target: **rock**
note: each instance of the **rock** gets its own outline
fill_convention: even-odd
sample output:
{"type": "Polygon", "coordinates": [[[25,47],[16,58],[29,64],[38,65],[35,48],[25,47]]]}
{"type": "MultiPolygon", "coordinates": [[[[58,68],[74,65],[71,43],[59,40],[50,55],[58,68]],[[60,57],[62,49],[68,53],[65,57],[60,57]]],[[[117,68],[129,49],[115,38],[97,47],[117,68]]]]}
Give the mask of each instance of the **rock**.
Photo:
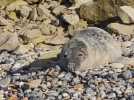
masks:
{"type": "Polygon", "coordinates": [[[49,76],[53,77],[57,77],[59,73],[59,72],[54,69],[53,69],[49,71],[48,74],[49,76]]]}
{"type": "Polygon", "coordinates": [[[92,4],[86,4],[81,6],[80,9],[79,13],[81,18],[85,19],[90,23],[94,23],[95,21],[95,23],[99,21],[102,21],[103,19],[103,21],[109,18],[110,17],[116,16],[115,9],[116,8],[112,8],[116,6],[114,5],[110,5],[113,4],[109,2],[113,2],[111,0],[103,1],[105,0],[101,1],[103,0],[96,2],[92,4]],[[107,6],[105,6],[101,5],[103,4],[107,6]]]}
{"type": "Polygon", "coordinates": [[[10,100],[18,100],[18,97],[16,95],[12,95],[9,99],[10,100]]]}
{"type": "Polygon", "coordinates": [[[68,9],[75,9],[80,7],[81,5],[89,3],[92,4],[93,2],[93,0],[68,0],[74,5],[68,9]]]}
{"type": "Polygon", "coordinates": [[[10,19],[16,22],[19,21],[18,16],[17,18],[16,12],[13,11],[9,13],[8,16],[10,19]]]}
{"type": "Polygon", "coordinates": [[[133,8],[130,6],[121,6],[120,9],[119,13],[118,11],[118,16],[121,18],[122,22],[126,24],[130,24],[134,23],[134,8],[133,8]]]}
{"type": "Polygon", "coordinates": [[[123,71],[123,75],[125,79],[131,79],[133,76],[131,71],[129,70],[124,72],[123,71]]]}
{"type": "Polygon", "coordinates": [[[35,47],[35,49],[39,54],[39,58],[42,59],[47,59],[56,58],[61,51],[61,46],[52,46],[43,44],[39,44],[39,45],[35,47]]]}
{"type": "Polygon", "coordinates": [[[40,5],[39,5],[37,9],[38,13],[38,15],[44,19],[49,18],[53,20],[56,18],[49,12],[51,11],[46,8],[44,7],[46,6],[40,5]]]}
{"type": "Polygon", "coordinates": [[[24,42],[29,43],[33,43],[35,45],[39,43],[44,42],[46,40],[45,36],[43,36],[40,30],[41,29],[34,28],[30,28],[29,30],[29,28],[25,30],[24,31],[22,35],[24,37],[23,40],[24,42]]]}
{"type": "Polygon", "coordinates": [[[38,45],[37,44],[45,42],[46,38],[46,37],[42,35],[29,41],[30,42],[34,44],[34,45],[38,45]]]}
{"type": "Polygon", "coordinates": [[[79,21],[79,16],[76,14],[65,14],[61,17],[63,17],[63,21],[64,20],[71,25],[74,25],[78,23],[79,21]]]}
{"type": "Polygon", "coordinates": [[[18,46],[19,44],[18,37],[16,33],[4,32],[5,33],[1,33],[0,36],[0,51],[3,50],[11,51],[15,50],[18,46]]]}
{"type": "Polygon", "coordinates": [[[121,35],[125,35],[130,36],[134,34],[134,25],[128,25],[117,23],[112,23],[108,25],[108,27],[111,31],[121,35]]]}
{"type": "Polygon", "coordinates": [[[0,7],[3,8],[11,3],[17,1],[15,0],[0,0],[0,7]]]}
{"type": "Polygon", "coordinates": [[[0,99],[3,100],[4,98],[4,91],[1,90],[0,93],[0,99]]]}
{"type": "Polygon", "coordinates": [[[30,19],[35,21],[36,19],[37,21],[38,14],[37,13],[37,9],[35,8],[33,8],[30,14],[30,18],[29,16],[30,19]]]}
{"type": "Polygon", "coordinates": [[[3,64],[7,65],[6,64],[8,65],[9,64],[14,64],[16,56],[12,55],[10,55],[7,51],[3,51],[2,53],[1,51],[0,57],[0,61],[1,65],[3,64]]]}
{"type": "Polygon", "coordinates": [[[50,9],[54,9],[56,7],[60,5],[60,2],[54,0],[54,1],[49,2],[49,7],[50,9]]]}
{"type": "Polygon", "coordinates": [[[65,6],[61,5],[56,7],[55,7],[52,12],[57,16],[63,13],[64,13],[64,12],[66,8],[65,6]]]}
{"type": "Polygon", "coordinates": [[[74,86],[74,90],[78,92],[83,93],[84,89],[84,85],[82,84],[77,84],[74,86]]]}
{"type": "Polygon", "coordinates": [[[0,87],[3,88],[7,88],[9,85],[11,80],[11,76],[6,76],[6,77],[0,80],[0,87]]]}
{"type": "Polygon", "coordinates": [[[79,22],[73,25],[71,25],[68,27],[68,31],[69,35],[73,36],[74,34],[72,33],[76,33],[74,32],[87,28],[88,25],[86,21],[82,20],[79,21],[79,22]]]}
{"type": "Polygon", "coordinates": [[[93,89],[92,89],[88,87],[87,89],[86,87],[86,95],[91,97],[97,94],[96,93],[93,89]]]}
{"type": "Polygon", "coordinates": [[[32,89],[34,90],[29,93],[26,94],[29,94],[28,97],[30,100],[44,100],[43,94],[42,91],[37,88],[36,89],[32,89]]]}
{"type": "Polygon", "coordinates": [[[11,64],[0,64],[0,68],[4,70],[5,71],[10,71],[10,70],[12,66],[11,64]]]}
{"type": "Polygon", "coordinates": [[[114,68],[116,68],[120,69],[125,67],[124,64],[120,63],[113,63],[110,65],[114,68]]]}
{"type": "Polygon", "coordinates": [[[55,33],[56,31],[56,27],[53,25],[47,23],[43,23],[40,25],[40,29],[42,33],[42,34],[47,35],[51,35],[55,33]]]}
{"type": "Polygon", "coordinates": [[[133,6],[134,4],[133,0],[124,0],[126,1],[121,0],[115,1],[117,0],[106,0],[108,1],[104,0],[95,0],[97,1],[93,1],[95,2],[91,4],[85,4],[81,6],[79,11],[80,17],[80,18],[84,19],[88,21],[88,23],[92,23],[91,24],[95,22],[96,23],[101,22],[99,21],[104,21],[110,18],[118,16],[117,10],[118,11],[120,6],[126,5],[129,6],[133,6]]]}
{"type": "Polygon", "coordinates": [[[122,43],[122,47],[126,48],[130,47],[133,43],[130,41],[126,41],[122,43]]]}
{"type": "Polygon", "coordinates": [[[37,38],[41,36],[41,31],[38,29],[28,29],[30,30],[26,30],[24,34],[23,33],[24,37],[26,37],[28,39],[33,40],[31,39],[37,38]]]}
{"type": "Polygon", "coordinates": [[[30,50],[31,52],[34,47],[35,46],[31,43],[30,43],[26,45],[21,45],[13,52],[16,54],[17,54],[21,55],[29,52],[30,50]]]}
{"type": "Polygon", "coordinates": [[[25,0],[30,4],[34,4],[40,2],[40,0],[25,0]]]}
{"type": "Polygon", "coordinates": [[[20,9],[21,6],[28,5],[27,2],[26,2],[23,0],[15,0],[15,1],[8,5],[6,8],[7,11],[12,11],[20,9]]]}
{"type": "Polygon", "coordinates": [[[62,27],[58,27],[60,28],[57,28],[55,33],[49,36],[46,36],[45,43],[48,44],[60,45],[66,43],[68,40],[68,38],[66,38],[62,27]]]}
{"type": "Polygon", "coordinates": [[[66,99],[70,99],[70,95],[67,93],[62,93],[63,98],[66,99]]]}
{"type": "Polygon", "coordinates": [[[39,87],[42,81],[41,79],[35,79],[37,80],[32,80],[28,82],[28,84],[30,87],[31,88],[35,88],[39,87]]]}
{"type": "Polygon", "coordinates": [[[68,72],[70,73],[65,74],[65,75],[63,79],[67,81],[71,81],[73,77],[72,73],[68,72]]]}
{"type": "Polygon", "coordinates": [[[50,90],[52,91],[48,91],[47,94],[48,96],[52,96],[56,97],[60,94],[56,91],[50,90]]]}
{"type": "Polygon", "coordinates": [[[0,17],[0,25],[8,25],[11,24],[7,21],[9,20],[7,20],[1,16],[0,17]]]}
{"type": "Polygon", "coordinates": [[[108,95],[109,100],[111,98],[116,98],[116,94],[114,92],[109,94],[108,95]]]}
{"type": "Polygon", "coordinates": [[[105,91],[101,90],[100,93],[100,94],[102,98],[106,97],[106,95],[105,91]]]}
{"type": "Polygon", "coordinates": [[[24,97],[23,100],[28,100],[28,97],[24,97]]]}
{"type": "Polygon", "coordinates": [[[22,6],[20,10],[20,13],[22,17],[24,17],[28,18],[30,13],[32,10],[30,7],[26,6],[22,6]]]}
{"type": "Polygon", "coordinates": [[[28,60],[23,60],[25,59],[21,60],[17,60],[13,66],[12,67],[10,71],[10,72],[14,72],[23,68],[26,66],[28,66],[31,62],[28,60]]]}
{"type": "Polygon", "coordinates": [[[125,94],[129,94],[129,95],[133,94],[133,89],[131,88],[134,88],[130,85],[129,84],[124,92],[125,94]]]}

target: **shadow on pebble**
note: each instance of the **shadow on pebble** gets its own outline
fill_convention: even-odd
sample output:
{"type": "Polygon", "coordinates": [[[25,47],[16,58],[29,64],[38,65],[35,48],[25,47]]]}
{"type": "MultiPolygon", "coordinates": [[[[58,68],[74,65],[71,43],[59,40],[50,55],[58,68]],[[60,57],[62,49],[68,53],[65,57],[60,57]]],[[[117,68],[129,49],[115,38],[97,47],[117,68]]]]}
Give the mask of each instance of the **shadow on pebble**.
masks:
{"type": "Polygon", "coordinates": [[[56,58],[53,58],[49,59],[38,59],[33,62],[29,65],[28,66],[24,66],[21,68],[16,70],[12,70],[8,73],[13,74],[23,72],[25,71],[25,73],[30,72],[28,71],[32,72],[40,70],[47,70],[49,68],[55,67],[57,65],[57,61],[56,58]]]}

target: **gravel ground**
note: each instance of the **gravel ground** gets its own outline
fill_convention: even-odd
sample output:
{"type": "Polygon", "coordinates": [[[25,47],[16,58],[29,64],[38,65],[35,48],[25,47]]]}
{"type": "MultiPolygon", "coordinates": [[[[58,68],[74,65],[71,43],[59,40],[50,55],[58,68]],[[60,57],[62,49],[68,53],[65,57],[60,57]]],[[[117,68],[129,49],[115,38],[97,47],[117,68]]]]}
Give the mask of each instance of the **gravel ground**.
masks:
{"type": "Polygon", "coordinates": [[[50,68],[46,70],[41,69],[39,70],[33,71],[29,69],[24,69],[17,73],[12,74],[8,75],[0,81],[0,87],[1,85],[0,91],[1,95],[3,98],[3,100],[134,100],[134,74],[134,70],[132,66],[126,66],[125,68],[121,69],[114,69],[109,65],[99,69],[90,70],[83,72],[78,72],[73,73],[61,71],[59,67],[54,68],[50,68]]]}

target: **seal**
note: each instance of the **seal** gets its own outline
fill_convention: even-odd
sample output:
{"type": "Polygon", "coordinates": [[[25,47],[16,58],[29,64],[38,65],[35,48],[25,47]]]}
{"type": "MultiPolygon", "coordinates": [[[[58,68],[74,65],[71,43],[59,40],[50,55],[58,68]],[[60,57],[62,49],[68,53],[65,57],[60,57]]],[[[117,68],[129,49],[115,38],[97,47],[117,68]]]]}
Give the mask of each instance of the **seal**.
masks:
{"type": "Polygon", "coordinates": [[[114,39],[113,38],[109,33],[99,28],[95,27],[89,27],[89,28],[76,32],[73,38],[64,45],[62,50],[59,56],[59,64],[63,69],[71,71],[80,70],[84,70],[96,68],[100,65],[109,64],[107,63],[113,62],[120,58],[122,56],[121,45],[119,42],[114,39]]]}

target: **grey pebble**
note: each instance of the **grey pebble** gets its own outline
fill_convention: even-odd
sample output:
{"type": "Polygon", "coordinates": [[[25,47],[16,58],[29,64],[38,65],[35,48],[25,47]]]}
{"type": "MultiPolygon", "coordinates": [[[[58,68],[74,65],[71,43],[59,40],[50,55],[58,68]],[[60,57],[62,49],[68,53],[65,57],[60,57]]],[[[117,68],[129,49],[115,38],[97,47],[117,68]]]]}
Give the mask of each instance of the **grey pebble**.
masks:
{"type": "Polygon", "coordinates": [[[50,90],[52,91],[48,91],[47,94],[49,96],[57,97],[59,95],[58,91],[50,90]]]}
{"type": "Polygon", "coordinates": [[[110,99],[116,98],[116,94],[113,92],[109,94],[106,96],[110,99]]]}
{"type": "Polygon", "coordinates": [[[123,72],[123,75],[125,79],[129,79],[133,77],[132,72],[130,70],[126,70],[128,71],[123,72]]]}
{"type": "Polygon", "coordinates": [[[7,88],[9,85],[11,80],[11,76],[6,76],[6,77],[0,80],[0,87],[3,88],[7,88]]]}
{"type": "Polygon", "coordinates": [[[73,77],[71,73],[67,73],[64,77],[64,80],[71,81],[73,77]]]}

